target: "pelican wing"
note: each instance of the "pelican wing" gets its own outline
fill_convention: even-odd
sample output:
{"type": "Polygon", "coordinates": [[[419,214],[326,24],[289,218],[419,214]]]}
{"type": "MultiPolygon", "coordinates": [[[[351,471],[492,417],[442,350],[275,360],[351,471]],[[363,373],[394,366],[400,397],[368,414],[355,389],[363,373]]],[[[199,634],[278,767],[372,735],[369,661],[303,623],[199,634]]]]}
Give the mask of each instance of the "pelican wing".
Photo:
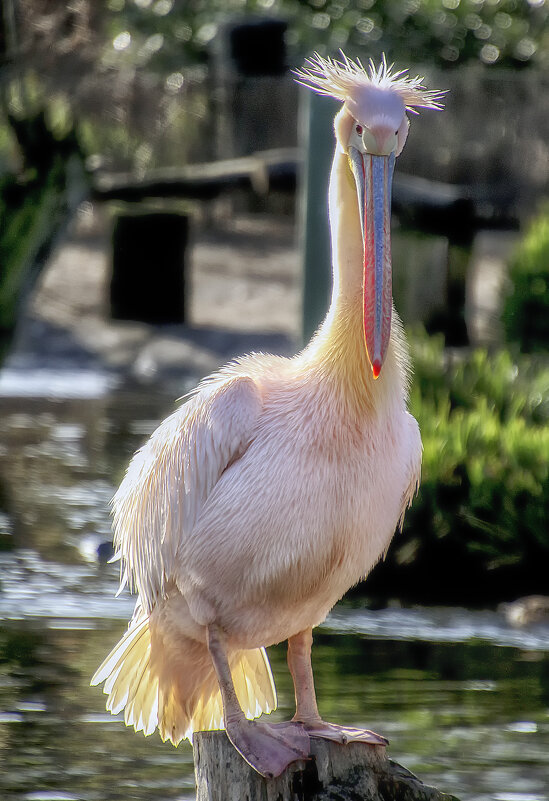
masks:
{"type": "Polygon", "coordinates": [[[192,397],[161,424],[148,441],[134,456],[113,501],[115,545],[122,562],[123,574],[121,587],[129,581],[131,588],[137,589],[144,609],[150,613],[158,598],[164,595],[168,579],[173,576],[178,549],[190,534],[209,495],[224,470],[242,455],[250,443],[262,406],[261,397],[256,383],[249,376],[214,377],[202,383],[192,397]]]}

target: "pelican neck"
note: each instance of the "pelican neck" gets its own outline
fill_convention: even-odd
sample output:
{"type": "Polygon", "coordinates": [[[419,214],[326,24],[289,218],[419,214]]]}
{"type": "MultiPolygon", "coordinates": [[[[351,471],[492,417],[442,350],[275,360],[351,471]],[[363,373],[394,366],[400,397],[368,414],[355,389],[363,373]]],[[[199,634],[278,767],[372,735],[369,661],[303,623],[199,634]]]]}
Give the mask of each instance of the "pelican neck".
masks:
{"type": "Polygon", "coordinates": [[[331,376],[336,379],[342,390],[370,407],[379,405],[387,392],[405,385],[406,356],[398,321],[394,314],[390,342],[380,377],[374,380],[365,342],[363,315],[363,243],[355,184],[346,155],[337,145],[331,171],[329,193],[330,225],[331,233],[333,286],[330,307],[322,324],[302,355],[307,363],[327,377],[331,376]]]}

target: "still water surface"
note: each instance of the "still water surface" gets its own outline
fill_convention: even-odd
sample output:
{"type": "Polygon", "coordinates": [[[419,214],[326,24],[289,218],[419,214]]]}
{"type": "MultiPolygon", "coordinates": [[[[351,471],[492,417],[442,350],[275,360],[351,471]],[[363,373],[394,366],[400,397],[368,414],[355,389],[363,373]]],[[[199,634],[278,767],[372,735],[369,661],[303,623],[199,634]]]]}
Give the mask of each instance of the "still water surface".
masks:
{"type": "MultiPolygon", "coordinates": [[[[91,674],[124,629],[133,605],[129,595],[114,599],[118,576],[116,565],[100,566],[97,549],[110,535],[108,504],[131,453],[173,407],[173,393],[113,390],[104,376],[72,376],[70,381],[40,375],[49,397],[37,397],[36,387],[25,393],[25,377],[0,375],[0,785],[0,799],[34,801],[102,801],[106,799],[191,799],[194,785],[191,748],[183,743],[177,750],[154,735],[146,739],[106,713],[101,689],[88,687],[91,674]]],[[[549,801],[549,627],[541,625],[524,630],[511,629],[497,612],[456,609],[385,609],[374,613],[356,602],[339,605],[315,637],[314,664],[321,711],[328,719],[371,727],[391,738],[390,755],[428,781],[466,801],[549,801]]],[[[292,691],[283,646],[269,649],[281,701],[277,719],[292,715],[292,691]]]]}

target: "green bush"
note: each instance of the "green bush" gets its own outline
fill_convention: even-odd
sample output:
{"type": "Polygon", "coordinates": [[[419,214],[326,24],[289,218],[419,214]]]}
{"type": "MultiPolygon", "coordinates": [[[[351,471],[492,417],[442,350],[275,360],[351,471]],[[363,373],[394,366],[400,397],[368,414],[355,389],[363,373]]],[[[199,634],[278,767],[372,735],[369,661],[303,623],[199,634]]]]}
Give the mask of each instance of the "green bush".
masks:
{"type": "Polygon", "coordinates": [[[534,220],[515,254],[510,266],[510,276],[511,288],[504,304],[503,321],[507,342],[518,342],[522,352],[545,351],[549,349],[549,208],[534,220]]]}
{"type": "Polygon", "coordinates": [[[60,196],[64,188],[65,175],[62,163],[58,158],[42,180],[34,179],[26,183],[20,182],[14,176],[8,175],[0,177],[0,217],[2,224],[0,231],[0,330],[10,330],[14,327],[22,287],[29,282],[29,271],[42,243],[45,239],[50,226],[54,223],[60,196]]]}
{"type": "MultiPolygon", "coordinates": [[[[483,64],[519,68],[532,64],[544,68],[548,63],[547,53],[549,8],[542,2],[518,2],[514,0],[407,0],[250,0],[192,0],[186,3],[172,3],[167,13],[159,14],[151,3],[127,3],[118,0],[108,3],[103,11],[105,29],[112,38],[122,31],[130,32],[135,51],[141,63],[146,57],[155,68],[179,69],[182,60],[203,59],[205,48],[217,34],[217,25],[224,17],[242,14],[281,16],[289,21],[289,44],[294,58],[317,48],[334,54],[340,47],[350,54],[367,53],[378,60],[384,51],[399,62],[433,63],[445,67],[477,61],[483,64]],[[151,34],[162,35],[162,45],[147,52],[146,43],[151,34]]],[[[131,46],[123,50],[121,58],[132,59],[131,46]]]]}
{"type": "Polygon", "coordinates": [[[406,516],[403,534],[396,536],[386,561],[373,575],[373,592],[388,590],[423,600],[475,600],[498,599],[533,591],[544,591],[549,553],[549,363],[522,356],[517,364],[506,350],[490,356],[484,349],[457,355],[445,352],[442,337],[428,338],[423,332],[412,337],[415,377],[411,394],[411,411],[419,422],[424,446],[422,478],[419,494],[406,516]]]}

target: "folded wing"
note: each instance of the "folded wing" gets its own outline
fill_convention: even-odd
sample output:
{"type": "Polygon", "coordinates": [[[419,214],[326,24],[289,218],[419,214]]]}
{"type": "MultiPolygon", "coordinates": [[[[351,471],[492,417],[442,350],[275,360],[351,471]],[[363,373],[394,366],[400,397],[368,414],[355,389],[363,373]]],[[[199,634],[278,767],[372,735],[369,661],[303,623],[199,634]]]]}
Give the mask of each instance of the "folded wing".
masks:
{"type": "Polygon", "coordinates": [[[131,589],[137,589],[144,612],[150,613],[158,599],[164,596],[167,583],[175,571],[178,549],[191,534],[197,519],[215,485],[226,468],[242,456],[252,440],[262,406],[261,396],[257,385],[249,376],[224,376],[220,374],[202,383],[188,401],[162,423],[149,440],[135,455],[113,500],[115,546],[122,563],[123,574],[121,586],[129,581],[131,589]]]}

